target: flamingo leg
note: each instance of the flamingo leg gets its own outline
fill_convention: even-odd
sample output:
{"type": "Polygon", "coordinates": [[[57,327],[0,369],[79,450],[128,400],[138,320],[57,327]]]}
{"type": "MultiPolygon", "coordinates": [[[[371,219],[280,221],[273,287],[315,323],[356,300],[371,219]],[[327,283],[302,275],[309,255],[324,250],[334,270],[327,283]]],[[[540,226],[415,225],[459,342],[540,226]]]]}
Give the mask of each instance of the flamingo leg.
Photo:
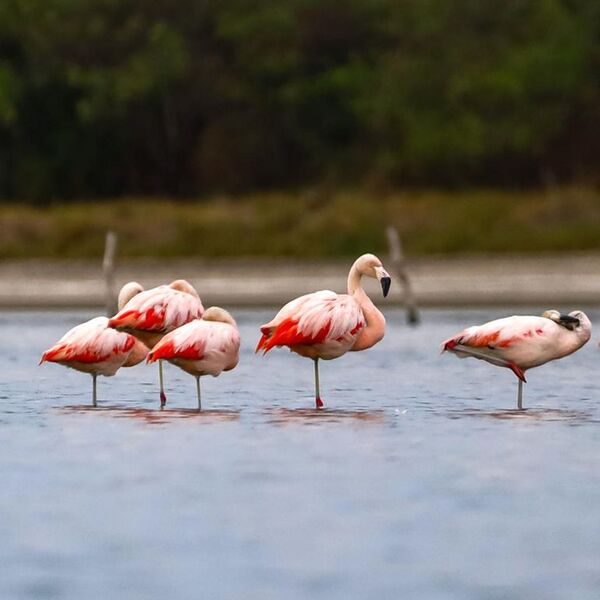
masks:
{"type": "Polygon", "coordinates": [[[92,398],[92,405],[93,407],[97,407],[97,376],[94,372],[94,374],[92,374],[93,383],[92,398]]]}
{"type": "Polygon", "coordinates": [[[201,395],[200,380],[200,376],[196,376],[196,383],[197,395],[198,407],[198,411],[201,411],[201,395]]]}
{"type": "Polygon", "coordinates": [[[320,394],[319,370],[318,363],[318,357],[314,361],[315,386],[315,401],[317,409],[322,408],[324,405],[321,399],[320,394]]]}
{"type": "Polygon", "coordinates": [[[522,400],[523,392],[523,380],[519,378],[518,383],[518,387],[517,406],[518,410],[523,410],[522,400]]]}
{"type": "Polygon", "coordinates": [[[163,367],[163,361],[159,360],[159,371],[160,393],[160,407],[163,408],[166,404],[167,399],[164,390],[163,367]]]}

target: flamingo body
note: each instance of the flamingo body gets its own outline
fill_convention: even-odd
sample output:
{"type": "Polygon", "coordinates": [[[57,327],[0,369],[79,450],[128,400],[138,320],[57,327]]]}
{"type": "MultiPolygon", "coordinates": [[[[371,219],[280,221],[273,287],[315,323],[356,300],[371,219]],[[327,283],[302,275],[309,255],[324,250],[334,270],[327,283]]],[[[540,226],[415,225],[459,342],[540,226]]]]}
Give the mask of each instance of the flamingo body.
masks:
{"type": "MultiPolygon", "coordinates": [[[[121,331],[128,332],[144,343],[149,348],[153,348],[165,335],[187,323],[202,317],[204,310],[202,303],[196,290],[186,280],[177,280],[168,285],[163,285],[144,291],[139,284],[134,284],[131,291],[135,293],[113,318],[109,319],[109,326],[121,331]]],[[[166,395],[164,389],[162,362],[159,361],[160,399],[161,407],[166,404],[166,395]]]]}
{"type": "Polygon", "coordinates": [[[218,376],[221,372],[233,369],[239,361],[240,335],[236,327],[227,323],[198,320],[187,324],[166,335],[149,353],[147,362],[151,363],[161,359],[168,360],[190,374],[200,376],[207,375],[218,376]]]}
{"type": "Polygon", "coordinates": [[[262,336],[255,350],[267,352],[277,346],[286,346],[302,356],[311,358],[334,359],[351,350],[366,323],[362,310],[357,300],[346,294],[338,294],[329,290],[325,290],[304,295],[286,304],[270,322],[261,327],[262,336]]]}
{"type": "Polygon", "coordinates": [[[87,373],[106,376],[113,376],[121,366],[134,366],[145,358],[147,351],[134,337],[128,334],[116,331],[108,327],[108,319],[104,317],[97,317],[79,325],[70,330],[53,346],[43,353],[40,363],[53,362],[87,373]]]}
{"type": "Polygon", "coordinates": [[[201,410],[200,385],[200,377],[207,375],[218,376],[221,372],[231,370],[237,366],[239,360],[240,336],[235,321],[227,311],[218,307],[210,307],[204,314],[202,319],[191,322],[164,336],[149,353],[147,361],[151,363],[157,360],[167,360],[195,377],[197,383],[198,409],[201,410]]]}
{"type": "Polygon", "coordinates": [[[40,363],[47,362],[54,362],[92,375],[93,383],[92,402],[93,406],[97,406],[96,393],[96,379],[98,375],[113,376],[120,367],[130,367],[140,363],[146,356],[148,351],[145,345],[129,334],[116,331],[108,326],[108,319],[104,317],[96,317],[71,329],[53,346],[43,353],[40,363]]]}
{"type": "Polygon", "coordinates": [[[461,358],[472,357],[483,360],[495,365],[510,368],[520,380],[519,391],[519,408],[521,408],[521,383],[526,382],[525,372],[530,369],[569,355],[581,348],[591,338],[591,323],[582,311],[574,311],[568,315],[562,315],[556,311],[548,311],[542,316],[513,316],[494,320],[479,326],[472,326],[444,341],[441,346],[442,352],[449,351],[461,358]]]}
{"type": "MultiPolygon", "coordinates": [[[[109,327],[109,320],[105,317],[97,317],[75,327],[70,330],[53,346],[43,354],[39,364],[46,362],[54,362],[92,375],[93,382],[92,403],[96,407],[96,379],[98,375],[113,376],[121,366],[126,367],[135,366],[145,359],[148,349],[143,343],[127,333],[116,331],[109,327]]],[[[125,304],[136,294],[143,290],[137,282],[128,282],[119,292],[118,303],[119,309],[125,304]]]]}
{"type": "Polygon", "coordinates": [[[363,289],[360,282],[363,275],[380,280],[385,297],[389,289],[390,278],[377,257],[371,254],[365,254],[358,258],[351,267],[348,277],[348,294],[340,294],[327,290],[319,291],[304,295],[284,305],[273,319],[260,328],[262,335],[256,347],[257,352],[261,350],[266,353],[274,347],[287,346],[291,351],[314,360],[315,374],[315,405],[320,409],[323,405],[320,394],[318,359],[328,360],[340,357],[347,352],[367,349],[379,342],[385,335],[385,318],[372,302],[363,289]]]}
{"type": "Polygon", "coordinates": [[[148,345],[152,347],[167,333],[193,320],[201,318],[204,311],[201,301],[197,294],[173,288],[172,284],[159,286],[136,294],[109,322],[109,326],[119,330],[129,332],[148,345]]]}

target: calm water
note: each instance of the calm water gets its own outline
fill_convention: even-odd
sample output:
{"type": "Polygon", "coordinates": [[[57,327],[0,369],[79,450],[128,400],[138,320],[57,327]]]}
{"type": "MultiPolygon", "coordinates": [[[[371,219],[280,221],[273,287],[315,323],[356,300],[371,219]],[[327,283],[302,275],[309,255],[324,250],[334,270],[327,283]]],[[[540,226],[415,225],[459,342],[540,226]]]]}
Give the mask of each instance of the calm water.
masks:
{"type": "Polygon", "coordinates": [[[236,312],[244,341],[240,367],[203,384],[205,415],[184,409],[195,406],[194,379],[167,364],[166,373],[170,410],[159,414],[155,366],[124,369],[114,378],[99,380],[100,410],[85,409],[91,395],[90,377],[55,365],[36,366],[42,351],[70,327],[92,315],[84,313],[1,313],[3,374],[0,392],[0,598],[122,599],[399,599],[598,599],[600,595],[600,351],[594,341],[576,355],[530,372],[525,392],[526,414],[515,415],[516,381],[509,371],[437,353],[439,341],[463,327],[512,311],[425,311],[422,327],[408,329],[400,312],[388,311],[388,335],[377,348],[322,364],[322,391],[328,409],[318,414],[312,410],[312,363],[280,349],[263,358],[253,354],[258,325],[272,316],[272,311],[236,312]]]}

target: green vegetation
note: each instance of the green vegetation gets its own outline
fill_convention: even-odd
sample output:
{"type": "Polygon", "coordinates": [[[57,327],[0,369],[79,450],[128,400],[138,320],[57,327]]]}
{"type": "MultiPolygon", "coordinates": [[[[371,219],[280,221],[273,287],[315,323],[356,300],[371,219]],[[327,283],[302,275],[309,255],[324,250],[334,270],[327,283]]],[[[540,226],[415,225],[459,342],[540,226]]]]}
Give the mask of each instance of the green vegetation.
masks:
{"type": "MultiPolygon", "coordinates": [[[[0,198],[45,204],[57,198],[141,196],[206,197],[221,193],[250,193],[326,183],[342,187],[372,185],[443,187],[534,187],[542,183],[597,182],[600,151],[600,3],[596,0],[364,0],[152,0],[4,0],[0,5],[0,198]]],[[[315,253],[328,243],[341,252],[352,242],[343,237],[315,241],[315,253]]],[[[282,250],[293,253],[292,242],[281,240],[282,250]]],[[[287,210],[292,216],[298,205],[294,202],[287,210]]],[[[85,235],[81,243],[94,245],[85,235]]]]}
{"type": "Polygon", "coordinates": [[[0,208],[0,257],[58,257],[81,258],[102,256],[105,232],[112,228],[119,233],[119,255],[123,257],[150,256],[163,257],[186,256],[224,257],[249,256],[281,256],[315,258],[353,255],[365,251],[386,252],[385,225],[392,224],[399,228],[407,252],[414,256],[435,253],[511,252],[600,250],[600,193],[589,189],[559,188],[550,193],[508,193],[476,191],[466,193],[416,192],[392,193],[377,196],[356,192],[327,193],[321,190],[293,194],[274,193],[236,198],[218,197],[203,202],[132,199],[97,203],[88,202],[58,204],[44,209],[11,205],[0,208]]]}

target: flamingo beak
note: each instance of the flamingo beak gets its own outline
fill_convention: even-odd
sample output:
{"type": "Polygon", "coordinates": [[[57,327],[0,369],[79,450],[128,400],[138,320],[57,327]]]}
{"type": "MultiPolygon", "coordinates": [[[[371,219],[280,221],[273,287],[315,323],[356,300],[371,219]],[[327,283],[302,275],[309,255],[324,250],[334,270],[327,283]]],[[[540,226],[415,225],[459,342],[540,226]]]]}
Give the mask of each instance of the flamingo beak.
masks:
{"type": "Polygon", "coordinates": [[[382,287],[383,295],[385,298],[388,295],[391,284],[391,279],[388,275],[388,277],[383,277],[380,282],[382,287]]]}
{"type": "Polygon", "coordinates": [[[375,267],[375,271],[376,277],[380,283],[382,288],[383,296],[387,298],[391,284],[391,278],[387,272],[383,267],[375,267]]]}
{"type": "Polygon", "coordinates": [[[563,314],[556,310],[546,310],[542,315],[543,317],[548,318],[555,322],[559,325],[571,331],[572,331],[581,324],[578,318],[568,314],[563,314]]]}
{"type": "Polygon", "coordinates": [[[566,315],[561,313],[557,322],[564,327],[572,331],[573,330],[580,325],[580,320],[577,318],[570,315],[566,315]]]}

